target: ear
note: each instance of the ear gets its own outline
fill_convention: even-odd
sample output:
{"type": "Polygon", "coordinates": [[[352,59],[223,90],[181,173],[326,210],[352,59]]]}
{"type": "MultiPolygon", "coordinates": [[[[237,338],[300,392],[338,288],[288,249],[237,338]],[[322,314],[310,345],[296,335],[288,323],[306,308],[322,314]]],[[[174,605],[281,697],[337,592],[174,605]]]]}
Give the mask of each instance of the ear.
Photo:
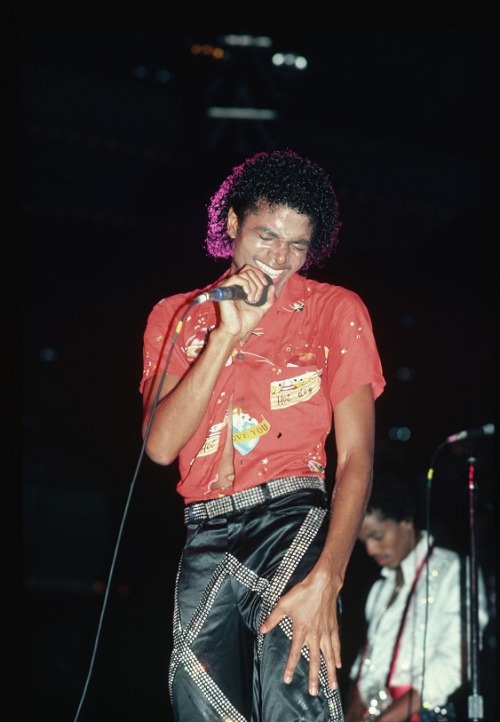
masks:
{"type": "Polygon", "coordinates": [[[236,214],[233,208],[231,207],[228,212],[227,221],[226,227],[228,235],[233,239],[236,237],[238,229],[238,219],[236,214]]]}

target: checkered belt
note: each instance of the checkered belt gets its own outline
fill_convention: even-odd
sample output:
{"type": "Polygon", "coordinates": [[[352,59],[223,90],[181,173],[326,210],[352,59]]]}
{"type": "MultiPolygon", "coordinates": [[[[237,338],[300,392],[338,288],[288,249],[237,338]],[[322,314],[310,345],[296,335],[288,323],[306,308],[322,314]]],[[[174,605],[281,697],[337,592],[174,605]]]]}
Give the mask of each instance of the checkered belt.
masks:
{"type": "Polygon", "coordinates": [[[325,480],[315,476],[289,476],[272,480],[264,484],[259,485],[246,490],[204,502],[195,502],[185,507],[184,512],[184,523],[195,523],[258,506],[267,500],[278,498],[292,492],[308,489],[316,489],[326,493],[325,480]]]}

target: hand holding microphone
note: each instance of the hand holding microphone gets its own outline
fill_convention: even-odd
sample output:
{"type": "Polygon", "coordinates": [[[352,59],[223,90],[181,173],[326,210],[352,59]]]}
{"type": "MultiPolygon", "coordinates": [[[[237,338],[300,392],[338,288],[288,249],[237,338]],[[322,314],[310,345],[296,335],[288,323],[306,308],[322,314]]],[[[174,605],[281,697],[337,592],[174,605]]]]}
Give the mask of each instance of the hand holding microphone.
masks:
{"type": "Polygon", "coordinates": [[[226,300],[243,300],[248,304],[254,306],[261,306],[265,304],[267,300],[268,290],[269,286],[273,283],[271,278],[265,273],[268,282],[263,291],[261,298],[255,302],[249,302],[247,299],[247,294],[241,286],[237,285],[221,287],[217,287],[201,294],[197,296],[194,302],[195,304],[199,304],[210,301],[220,302],[226,300]]]}

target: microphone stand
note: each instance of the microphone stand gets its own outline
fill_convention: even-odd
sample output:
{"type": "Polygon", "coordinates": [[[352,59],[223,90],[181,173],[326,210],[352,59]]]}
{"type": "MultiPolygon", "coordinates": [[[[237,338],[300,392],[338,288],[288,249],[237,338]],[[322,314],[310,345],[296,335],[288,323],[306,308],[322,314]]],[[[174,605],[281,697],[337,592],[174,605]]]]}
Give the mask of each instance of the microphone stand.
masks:
{"type": "MultiPolygon", "coordinates": [[[[468,669],[471,693],[468,698],[468,719],[472,722],[480,722],[483,718],[483,698],[479,692],[479,617],[478,588],[477,539],[477,533],[475,507],[477,486],[475,479],[475,458],[471,456],[467,459],[469,466],[468,470],[469,536],[470,555],[468,561],[468,572],[469,581],[468,585],[470,610],[470,636],[467,644],[469,660],[468,669]]],[[[429,515],[430,495],[431,484],[434,474],[434,463],[432,463],[427,473],[427,515],[429,515]]],[[[433,457],[434,462],[440,450],[449,442],[445,441],[436,448],[433,457]]]]}
{"type": "Polygon", "coordinates": [[[479,628],[478,579],[476,515],[475,513],[477,485],[475,479],[475,458],[471,455],[468,459],[468,484],[469,518],[470,551],[469,562],[469,590],[470,612],[470,673],[471,693],[468,698],[468,719],[477,722],[483,719],[483,699],[479,692],[479,628]]]}

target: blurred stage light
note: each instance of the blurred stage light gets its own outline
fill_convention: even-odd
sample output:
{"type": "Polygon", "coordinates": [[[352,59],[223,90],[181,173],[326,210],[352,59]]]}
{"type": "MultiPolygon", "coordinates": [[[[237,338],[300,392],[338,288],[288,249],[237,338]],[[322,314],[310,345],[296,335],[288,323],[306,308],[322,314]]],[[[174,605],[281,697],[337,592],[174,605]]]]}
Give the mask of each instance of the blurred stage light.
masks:
{"type": "Polygon", "coordinates": [[[222,42],[229,46],[238,47],[244,47],[267,48],[271,47],[273,43],[272,39],[268,36],[255,36],[247,34],[228,34],[221,37],[222,42]]]}
{"type": "Polygon", "coordinates": [[[413,368],[409,367],[401,366],[396,371],[396,378],[400,381],[406,382],[414,380],[416,376],[416,372],[413,368]]]}
{"type": "Polygon", "coordinates": [[[411,431],[408,427],[404,426],[394,426],[389,429],[389,438],[394,441],[404,442],[409,441],[412,435],[411,431]]]}
{"type": "Polygon", "coordinates": [[[262,121],[263,120],[276,120],[277,116],[277,112],[271,109],[244,108],[242,107],[220,107],[215,106],[207,108],[207,115],[212,118],[223,119],[252,120],[262,121]]]}
{"type": "Polygon", "coordinates": [[[275,67],[279,68],[283,67],[301,71],[306,69],[308,65],[307,59],[305,57],[292,52],[283,53],[279,52],[272,55],[272,62],[275,67]]]}

